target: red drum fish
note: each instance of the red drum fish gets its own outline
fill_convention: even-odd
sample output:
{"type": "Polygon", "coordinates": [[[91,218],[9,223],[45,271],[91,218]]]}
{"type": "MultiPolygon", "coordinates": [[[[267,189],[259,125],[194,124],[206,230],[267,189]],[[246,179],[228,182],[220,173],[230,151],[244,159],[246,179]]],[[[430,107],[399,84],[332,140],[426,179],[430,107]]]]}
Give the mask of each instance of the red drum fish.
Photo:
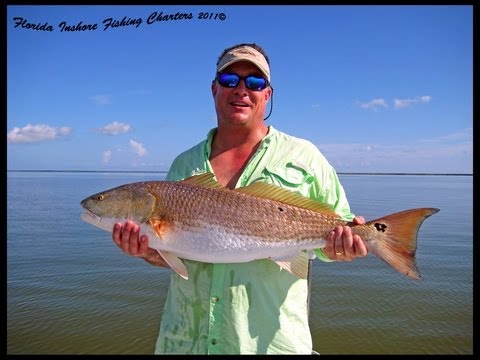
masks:
{"type": "Polygon", "coordinates": [[[418,231],[424,220],[440,210],[435,208],[416,208],[395,213],[358,225],[345,221],[326,204],[307,198],[280,187],[260,182],[232,190],[223,187],[215,181],[212,173],[193,176],[182,181],[149,181],[130,183],[92,195],[80,202],[85,211],[81,216],[84,221],[112,233],[114,223],[130,220],[140,225],[140,233],[149,236],[149,246],[157,250],[174,271],[187,280],[187,270],[181,259],[215,263],[230,263],[247,262],[258,259],[270,259],[286,270],[301,278],[307,278],[309,251],[325,247],[327,234],[337,225],[350,225],[354,234],[358,234],[364,241],[368,250],[398,271],[413,279],[420,279],[415,258],[418,231]]]}

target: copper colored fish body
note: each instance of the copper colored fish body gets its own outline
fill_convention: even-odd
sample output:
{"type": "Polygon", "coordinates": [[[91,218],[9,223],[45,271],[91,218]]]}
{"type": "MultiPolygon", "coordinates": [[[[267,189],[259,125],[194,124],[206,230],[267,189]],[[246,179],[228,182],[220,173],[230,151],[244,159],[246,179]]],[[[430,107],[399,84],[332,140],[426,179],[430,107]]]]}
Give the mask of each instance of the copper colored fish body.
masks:
{"type": "MultiPolygon", "coordinates": [[[[260,183],[233,190],[223,188],[214,181],[213,174],[202,174],[178,182],[160,181],[150,181],[127,184],[88,197],[80,203],[85,210],[82,219],[111,233],[114,222],[123,222],[129,219],[140,225],[140,231],[149,237],[149,246],[157,250],[174,271],[187,280],[187,271],[181,259],[215,263],[227,263],[246,262],[258,259],[270,259],[286,270],[302,278],[306,277],[308,270],[308,251],[324,247],[327,234],[337,225],[347,224],[329,206],[312,200],[276,186],[260,183]]],[[[369,250],[400,272],[414,279],[421,278],[415,263],[416,240],[419,227],[427,217],[439,210],[434,208],[418,208],[393,214],[359,225],[352,225],[352,232],[361,236],[369,250]]]]}

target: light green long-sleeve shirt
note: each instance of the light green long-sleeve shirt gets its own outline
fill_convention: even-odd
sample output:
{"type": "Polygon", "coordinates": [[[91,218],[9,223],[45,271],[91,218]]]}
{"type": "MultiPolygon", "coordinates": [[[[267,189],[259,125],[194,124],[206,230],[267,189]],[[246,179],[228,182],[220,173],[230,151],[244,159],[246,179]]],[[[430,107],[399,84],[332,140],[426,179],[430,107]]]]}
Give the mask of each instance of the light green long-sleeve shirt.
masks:
{"type": "MultiPolygon", "coordinates": [[[[258,260],[246,263],[226,264],[214,264],[183,260],[190,275],[188,280],[182,279],[173,271],[160,326],[160,331],[155,350],[155,354],[312,354],[312,341],[308,322],[307,305],[308,288],[306,280],[300,279],[286,271],[270,260],[258,260]]],[[[259,180],[280,186],[316,200],[330,204],[340,216],[347,220],[353,219],[344,191],[334,170],[317,148],[308,141],[290,136],[271,127],[242,174],[235,187],[242,187],[259,180]]],[[[209,159],[212,139],[216,129],[212,129],[205,140],[178,156],[174,161],[166,179],[177,181],[199,173],[213,172],[209,159]]],[[[317,253],[320,259],[327,260],[320,249],[317,253]]]]}

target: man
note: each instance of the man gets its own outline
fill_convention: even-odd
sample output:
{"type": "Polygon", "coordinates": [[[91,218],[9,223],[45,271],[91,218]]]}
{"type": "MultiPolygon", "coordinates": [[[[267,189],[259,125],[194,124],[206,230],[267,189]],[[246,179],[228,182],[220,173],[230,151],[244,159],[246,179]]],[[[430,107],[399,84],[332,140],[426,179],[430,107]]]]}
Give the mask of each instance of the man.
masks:
{"type": "MultiPolygon", "coordinates": [[[[184,260],[188,273],[193,275],[186,281],[173,272],[162,317],[155,353],[200,354],[312,354],[312,342],[308,321],[307,303],[308,289],[307,282],[282,269],[272,261],[263,260],[234,264],[213,264],[184,260]]],[[[205,140],[178,156],[174,161],[166,179],[178,181],[193,175],[206,172],[214,173],[219,184],[231,189],[246,186],[255,181],[262,181],[280,186],[305,196],[330,204],[339,215],[356,223],[365,223],[363,217],[354,218],[335,171],[315,146],[310,142],[287,135],[265,124],[264,115],[267,104],[272,95],[269,60],[263,49],[255,44],[239,44],[227,49],[220,55],[211,88],[216,110],[218,127],[210,131],[205,140]]],[[[353,236],[349,226],[337,226],[330,234],[325,248],[316,250],[317,257],[324,261],[348,261],[368,253],[360,236],[353,236]]],[[[124,226],[116,223],[112,235],[114,242],[127,254],[141,257],[156,266],[167,266],[159,254],[148,247],[148,239],[143,235],[139,238],[139,226],[127,221],[124,226]]]]}

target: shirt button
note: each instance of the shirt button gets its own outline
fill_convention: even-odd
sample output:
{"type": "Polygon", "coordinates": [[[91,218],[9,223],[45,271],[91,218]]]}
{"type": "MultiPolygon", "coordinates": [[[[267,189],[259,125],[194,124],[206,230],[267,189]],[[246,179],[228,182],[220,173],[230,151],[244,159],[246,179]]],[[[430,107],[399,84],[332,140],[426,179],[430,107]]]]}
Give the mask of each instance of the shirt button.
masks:
{"type": "Polygon", "coordinates": [[[218,342],[217,341],[216,339],[212,339],[211,342],[212,345],[214,345],[218,342]]]}
{"type": "Polygon", "coordinates": [[[212,300],[214,302],[218,302],[219,300],[219,298],[217,297],[213,297],[212,300]]]}

